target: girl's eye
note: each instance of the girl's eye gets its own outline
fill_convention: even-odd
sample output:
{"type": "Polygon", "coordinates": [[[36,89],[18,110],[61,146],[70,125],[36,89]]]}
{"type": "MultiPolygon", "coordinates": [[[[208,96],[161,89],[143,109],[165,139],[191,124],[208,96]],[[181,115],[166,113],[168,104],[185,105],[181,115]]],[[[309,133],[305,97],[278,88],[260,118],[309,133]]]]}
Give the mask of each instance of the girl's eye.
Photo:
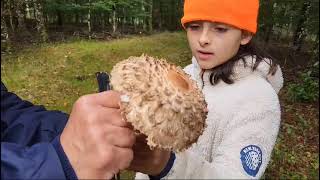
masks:
{"type": "Polygon", "coordinates": [[[188,27],[192,30],[198,30],[200,27],[200,25],[196,24],[192,24],[188,27]]]}
{"type": "Polygon", "coordinates": [[[223,33],[228,31],[228,29],[223,27],[214,27],[214,29],[216,32],[223,33]]]}

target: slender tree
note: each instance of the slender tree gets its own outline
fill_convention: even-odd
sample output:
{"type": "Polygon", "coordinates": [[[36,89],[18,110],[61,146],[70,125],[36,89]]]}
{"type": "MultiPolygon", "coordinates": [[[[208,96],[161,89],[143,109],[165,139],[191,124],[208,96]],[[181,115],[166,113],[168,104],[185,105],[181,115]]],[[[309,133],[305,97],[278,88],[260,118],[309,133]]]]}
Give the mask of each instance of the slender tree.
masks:
{"type": "Polygon", "coordinates": [[[4,43],[4,46],[1,46],[1,52],[10,51],[11,47],[11,40],[9,34],[7,25],[5,21],[5,16],[6,10],[4,9],[5,7],[5,3],[8,3],[5,1],[1,1],[1,44],[4,43]]]}
{"type": "Polygon", "coordinates": [[[89,35],[88,36],[90,40],[91,38],[91,0],[89,0],[88,5],[88,17],[87,21],[88,27],[88,31],[89,35]]]}
{"type": "Polygon", "coordinates": [[[44,16],[43,11],[43,1],[41,0],[34,0],[34,8],[36,13],[36,17],[37,25],[36,24],[37,30],[40,34],[41,39],[43,42],[47,42],[48,40],[48,36],[45,24],[44,16]]]}
{"type": "Polygon", "coordinates": [[[298,21],[298,23],[296,29],[294,33],[293,40],[293,45],[298,53],[301,50],[303,41],[306,36],[305,29],[305,23],[307,20],[307,18],[308,12],[311,6],[311,3],[308,1],[307,1],[303,3],[300,13],[300,17],[298,21]]]}

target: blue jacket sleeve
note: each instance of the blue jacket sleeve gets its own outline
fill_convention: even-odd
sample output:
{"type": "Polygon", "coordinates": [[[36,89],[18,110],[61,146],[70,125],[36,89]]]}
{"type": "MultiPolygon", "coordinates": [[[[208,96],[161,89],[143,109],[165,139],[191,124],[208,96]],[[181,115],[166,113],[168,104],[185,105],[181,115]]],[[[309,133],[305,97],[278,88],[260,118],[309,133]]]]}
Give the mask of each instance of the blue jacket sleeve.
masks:
{"type": "Polygon", "coordinates": [[[59,111],[50,111],[46,110],[43,106],[37,106],[27,101],[22,100],[15,94],[8,91],[2,82],[1,83],[1,142],[7,142],[14,143],[26,146],[30,146],[36,143],[41,142],[49,142],[53,140],[57,135],[61,133],[68,119],[68,115],[59,111]]]}
{"type": "Polygon", "coordinates": [[[13,93],[7,91],[7,89],[1,81],[1,179],[28,179],[32,178],[41,179],[66,179],[77,179],[76,175],[64,152],[60,142],[60,135],[68,119],[68,115],[58,111],[48,111],[42,106],[37,106],[27,101],[24,101],[13,93]]]}
{"type": "Polygon", "coordinates": [[[174,163],[176,157],[174,152],[171,152],[170,157],[166,166],[160,173],[160,174],[156,176],[148,175],[150,180],[159,180],[166,176],[170,171],[174,163]]]}
{"type": "Polygon", "coordinates": [[[52,144],[48,143],[39,143],[32,146],[28,147],[13,143],[1,142],[1,179],[60,179],[64,179],[66,178],[61,164],[58,156],[52,144]]]}

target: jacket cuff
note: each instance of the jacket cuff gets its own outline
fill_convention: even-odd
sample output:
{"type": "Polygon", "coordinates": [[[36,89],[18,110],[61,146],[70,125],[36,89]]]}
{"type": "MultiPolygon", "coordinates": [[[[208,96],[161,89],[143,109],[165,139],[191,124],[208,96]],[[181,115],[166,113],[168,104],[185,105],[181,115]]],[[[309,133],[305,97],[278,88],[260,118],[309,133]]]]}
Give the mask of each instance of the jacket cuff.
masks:
{"type": "Polygon", "coordinates": [[[53,146],[56,151],[61,163],[64,172],[67,179],[78,179],[76,174],[72,166],[69,161],[69,160],[64,151],[62,145],[61,147],[60,139],[60,135],[59,135],[51,142],[53,146]]]}
{"type": "Polygon", "coordinates": [[[170,157],[166,166],[160,173],[159,175],[155,176],[153,176],[149,175],[150,180],[159,180],[164,177],[169,173],[172,168],[176,157],[175,158],[175,153],[171,152],[170,157]]]}

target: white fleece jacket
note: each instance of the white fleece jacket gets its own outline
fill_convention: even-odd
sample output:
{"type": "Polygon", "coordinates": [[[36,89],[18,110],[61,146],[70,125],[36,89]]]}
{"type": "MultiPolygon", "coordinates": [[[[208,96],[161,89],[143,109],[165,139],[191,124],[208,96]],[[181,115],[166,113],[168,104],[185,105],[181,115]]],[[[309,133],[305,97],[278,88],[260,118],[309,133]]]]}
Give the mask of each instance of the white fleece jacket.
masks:
{"type": "MultiPolygon", "coordinates": [[[[268,164],[278,133],[280,122],[280,106],[277,94],[282,87],[283,83],[282,71],[279,67],[275,75],[268,75],[269,70],[268,59],[260,63],[256,71],[252,71],[251,67],[256,59],[250,57],[246,57],[246,67],[243,62],[239,61],[234,69],[234,75],[235,83],[230,85],[221,81],[216,85],[212,86],[209,81],[210,71],[204,72],[204,85],[200,76],[200,68],[194,57],[191,64],[183,69],[192,77],[203,90],[208,106],[207,127],[204,132],[200,137],[197,143],[187,150],[177,154],[172,168],[165,179],[257,179],[262,176],[268,164]]],[[[136,179],[150,179],[145,175],[137,172],[136,179]]]]}

